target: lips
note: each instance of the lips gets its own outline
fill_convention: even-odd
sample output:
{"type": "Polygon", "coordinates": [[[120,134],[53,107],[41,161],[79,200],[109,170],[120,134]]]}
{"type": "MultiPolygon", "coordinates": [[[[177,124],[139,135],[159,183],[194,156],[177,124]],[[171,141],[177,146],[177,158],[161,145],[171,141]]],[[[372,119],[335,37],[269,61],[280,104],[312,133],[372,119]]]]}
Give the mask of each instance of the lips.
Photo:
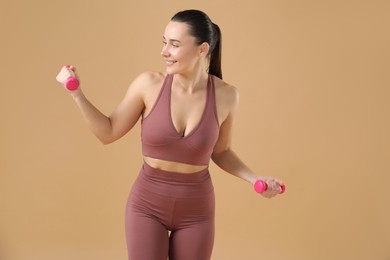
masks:
{"type": "Polygon", "coordinates": [[[168,60],[165,61],[166,65],[174,65],[172,64],[176,63],[176,61],[168,60]]]}

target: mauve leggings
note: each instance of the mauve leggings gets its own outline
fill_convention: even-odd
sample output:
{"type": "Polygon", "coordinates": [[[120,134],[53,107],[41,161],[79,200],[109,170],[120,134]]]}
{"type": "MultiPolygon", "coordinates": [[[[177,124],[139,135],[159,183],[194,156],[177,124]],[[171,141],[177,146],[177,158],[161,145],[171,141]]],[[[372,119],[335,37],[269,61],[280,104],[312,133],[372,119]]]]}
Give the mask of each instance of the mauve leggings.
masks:
{"type": "Polygon", "coordinates": [[[125,221],[126,227],[126,235],[129,260],[167,260],[168,256],[170,260],[210,260],[214,239],[214,229],[215,201],[214,190],[208,169],[198,172],[189,174],[169,172],[153,168],[145,163],[142,168],[128,198],[125,221]]]}

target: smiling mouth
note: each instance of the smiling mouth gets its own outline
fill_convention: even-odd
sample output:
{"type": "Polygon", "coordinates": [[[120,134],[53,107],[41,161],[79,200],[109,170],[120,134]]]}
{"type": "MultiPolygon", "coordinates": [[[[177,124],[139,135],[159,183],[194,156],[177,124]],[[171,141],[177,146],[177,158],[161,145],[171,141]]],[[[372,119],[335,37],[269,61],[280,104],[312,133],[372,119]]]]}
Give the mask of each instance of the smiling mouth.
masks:
{"type": "Polygon", "coordinates": [[[172,65],[177,62],[175,61],[167,60],[164,62],[168,65],[172,65]]]}

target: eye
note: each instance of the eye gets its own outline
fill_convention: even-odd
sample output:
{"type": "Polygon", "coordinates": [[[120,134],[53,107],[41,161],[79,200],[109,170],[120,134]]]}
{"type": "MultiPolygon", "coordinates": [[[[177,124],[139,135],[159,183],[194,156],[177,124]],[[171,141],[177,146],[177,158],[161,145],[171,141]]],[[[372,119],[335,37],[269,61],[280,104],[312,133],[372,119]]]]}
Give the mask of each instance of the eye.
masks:
{"type": "Polygon", "coordinates": [[[175,43],[172,43],[172,47],[177,48],[180,46],[175,43]]]}

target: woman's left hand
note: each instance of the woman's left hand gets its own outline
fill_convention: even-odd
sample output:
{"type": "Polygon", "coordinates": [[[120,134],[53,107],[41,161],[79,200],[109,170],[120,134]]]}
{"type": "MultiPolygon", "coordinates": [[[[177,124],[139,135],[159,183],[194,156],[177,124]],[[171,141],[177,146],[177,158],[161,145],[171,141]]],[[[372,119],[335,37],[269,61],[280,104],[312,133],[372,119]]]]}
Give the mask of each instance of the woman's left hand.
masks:
{"type": "Polygon", "coordinates": [[[268,198],[272,198],[281,193],[282,191],[283,182],[279,180],[272,177],[267,176],[264,176],[257,178],[257,180],[261,180],[267,183],[267,189],[261,193],[262,196],[268,198]]]}

